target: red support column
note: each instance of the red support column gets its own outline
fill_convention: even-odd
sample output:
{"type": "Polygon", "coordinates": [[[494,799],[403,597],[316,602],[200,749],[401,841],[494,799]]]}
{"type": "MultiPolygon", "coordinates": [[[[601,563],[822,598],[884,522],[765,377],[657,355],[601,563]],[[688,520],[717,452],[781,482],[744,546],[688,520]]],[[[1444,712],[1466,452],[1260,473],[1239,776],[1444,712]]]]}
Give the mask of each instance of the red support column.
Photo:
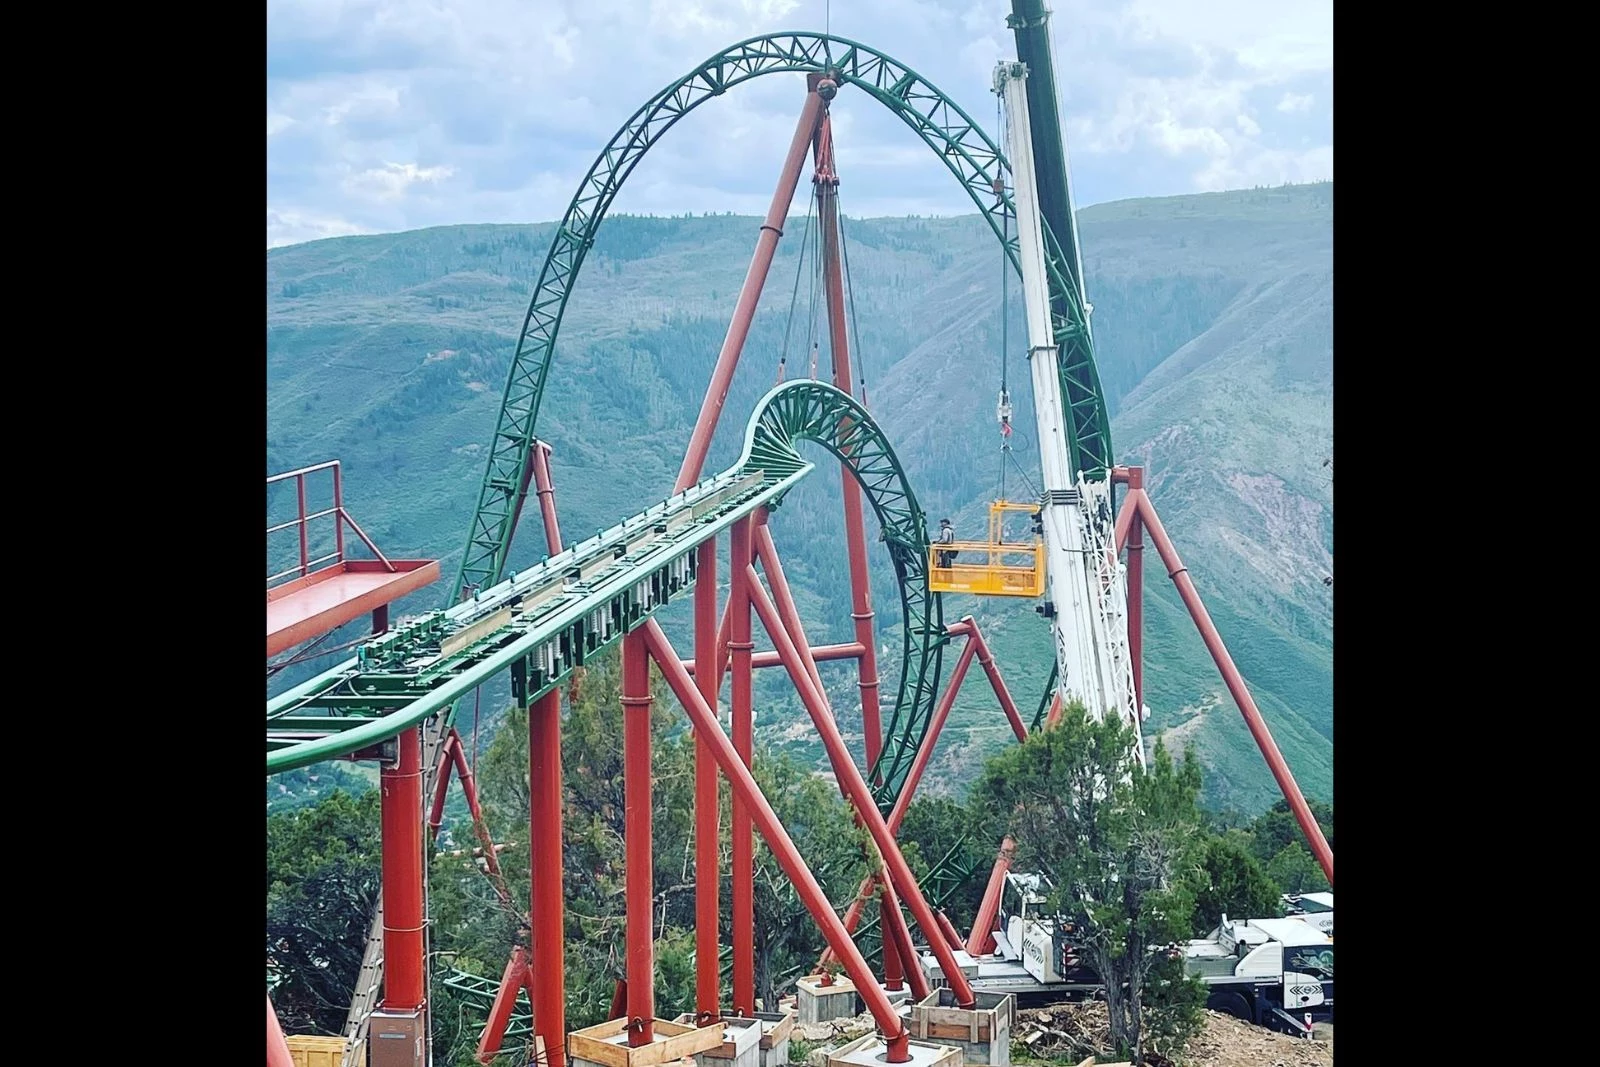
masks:
{"type": "Polygon", "coordinates": [[[266,1029],[267,1053],[266,1057],[267,1067],[294,1067],[293,1059],[270,999],[270,994],[267,998],[266,1029]]]}
{"type": "MultiPolygon", "coordinates": [[[[697,734],[695,755],[696,823],[695,837],[696,933],[696,994],[697,1016],[702,1023],[713,1021],[720,1016],[719,922],[718,773],[709,743],[697,734]]],[[[712,539],[700,545],[694,594],[696,680],[703,698],[714,713],[717,705],[717,632],[716,539],[712,539]]]]}
{"type": "Polygon", "coordinates": [[[948,628],[948,633],[952,636],[965,633],[976,647],[976,656],[988,679],[1018,741],[1025,741],[1027,734],[1027,729],[995,663],[991,652],[975,620],[970,616],[966,616],[957,624],[948,628]]]}
{"type": "Polygon", "coordinates": [[[651,744],[651,706],[648,653],[641,634],[637,630],[623,639],[622,648],[625,772],[626,920],[628,1041],[630,1048],[652,1043],[655,1012],[653,989],[653,890],[651,744]]]}
{"type": "Polygon", "coordinates": [[[1322,832],[1274,741],[1258,709],[1199,596],[1148,495],[1141,489],[1132,491],[1137,495],[1139,514],[1175,585],[1229,689],[1329,883],[1333,884],[1333,855],[1322,832]]]}
{"type": "MultiPolygon", "coordinates": [[[[817,646],[811,649],[812,658],[816,663],[858,658],[862,651],[862,646],[854,642],[817,646]]],[[[757,652],[752,655],[752,667],[758,669],[781,667],[782,663],[775,652],[757,652]]],[[[696,662],[692,660],[686,660],[682,664],[687,671],[698,679],[699,674],[696,662]]]]}
{"type": "Polygon", "coordinates": [[[405,1012],[421,1009],[425,999],[423,858],[421,740],[419,727],[398,734],[398,758],[393,766],[384,766],[381,771],[382,886],[384,949],[384,1011],[405,1012]]]}
{"type": "MultiPolygon", "coordinates": [[[[851,758],[825,701],[804,670],[797,650],[751,568],[747,580],[750,598],[784,661],[790,676],[826,748],[835,774],[853,804],[858,818],[864,822],[886,864],[894,888],[910,910],[919,927],[931,934],[939,930],[933,914],[871,795],[870,789],[851,758]]],[[[928,936],[959,1007],[970,1008],[974,1003],[973,991],[941,938],[928,936]]]]}
{"type": "Polygon", "coordinates": [[[1016,843],[1007,836],[1003,841],[969,938],[966,947],[969,954],[976,956],[991,953],[995,947],[993,929],[999,912],[1005,875],[1009,869],[1016,843]]]}
{"type": "MultiPolygon", "coordinates": [[[[1142,523],[1136,507],[1130,518],[1127,539],[1127,583],[1128,615],[1127,622],[1136,711],[1141,713],[1144,706],[1142,676],[1142,564],[1143,536],[1142,523]]],[[[1142,468],[1133,467],[1129,469],[1129,495],[1142,494],[1142,468]]]]}
{"type": "Polygon", "coordinates": [[[699,478],[722,407],[753,318],[800,175],[822,103],[816,91],[808,91],[769,210],[761,228],[756,249],[739,295],[734,314],[724,341],[679,473],[675,490],[681,492],[699,478]]]}
{"type": "Polygon", "coordinates": [[[527,949],[517,944],[513,949],[488,1013],[488,1018],[476,1050],[476,1059],[481,1064],[488,1064],[496,1057],[502,1047],[504,1034],[513,1014],[517,997],[527,983],[529,967],[527,949]]]}
{"type": "MultiPolygon", "coordinates": [[[[730,630],[729,645],[732,670],[732,723],[734,748],[747,769],[753,765],[753,722],[751,653],[753,647],[750,608],[750,563],[752,548],[751,518],[746,518],[734,523],[731,533],[731,585],[729,607],[730,630]]],[[[750,806],[735,792],[732,804],[732,882],[733,1008],[741,1016],[752,1016],[755,1009],[753,951],[753,893],[754,871],[750,806]]]]}
{"type": "Polygon", "coordinates": [[[761,561],[768,580],[772,587],[772,597],[786,626],[800,651],[809,675],[819,691],[823,689],[815,658],[803,632],[798,632],[799,613],[782,568],[773,539],[763,513],[763,519],[755,528],[754,554],[761,561]]]}
{"type": "Polygon", "coordinates": [[[936,914],[936,919],[948,944],[957,949],[963,949],[966,945],[946,913],[941,909],[936,914]]]}
{"type": "Polygon", "coordinates": [[[889,960],[895,960],[897,972],[903,967],[914,999],[920,1001],[928,995],[929,987],[918,963],[910,933],[891,885],[886,880],[880,880],[880,930],[884,951],[886,977],[885,986],[892,991],[902,988],[902,984],[890,980],[888,974],[889,960]]]}
{"type": "Polygon", "coordinates": [[[450,756],[451,747],[456,743],[453,729],[442,744],[442,748],[438,756],[438,769],[436,773],[433,796],[428,818],[428,830],[430,843],[436,840],[438,831],[442,823],[443,812],[446,805],[452,769],[454,764],[450,756]]]}
{"type": "MultiPolygon", "coordinates": [[[[867,551],[860,489],[845,463],[841,463],[842,490],[856,640],[864,649],[858,667],[867,768],[872,768],[881,753],[882,735],[876,657],[876,640],[867,564],[867,551]]],[[[853,395],[853,379],[849,348],[840,245],[837,196],[838,178],[834,163],[830,119],[825,108],[815,146],[819,230],[822,240],[822,263],[834,374],[832,383],[848,395],[853,395]]]]}
{"type": "Polygon", "coordinates": [[[639,630],[669,685],[688,714],[697,733],[708,739],[721,769],[730,782],[734,795],[743,801],[775,857],[839,958],[872,1014],[887,1043],[886,1062],[903,1063],[909,1059],[909,1033],[840,922],[823,891],[759,789],[754,780],[679,661],[678,656],[653,618],[639,630]]]}
{"type": "Polygon", "coordinates": [[[530,843],[532,960],[528,969],[536,979],[529,988],[537,1035],[543,1038],[549,1067],[563,1067],[566,1035],[564,980],[563,794],[561,752],[560,689],[553,689],[536,700],[529,709],[530,843]]]}
{"type": "Polygon", "coordinates": [[[536,440],[532,457],[534,482],[539,501],[546,536],[547,550],[551,555],[559,554],[562,545],[558,521],[553,498],[554,494],[553,482],[549,465],[549,456],[552,450],[548,443],[536,440]]]}

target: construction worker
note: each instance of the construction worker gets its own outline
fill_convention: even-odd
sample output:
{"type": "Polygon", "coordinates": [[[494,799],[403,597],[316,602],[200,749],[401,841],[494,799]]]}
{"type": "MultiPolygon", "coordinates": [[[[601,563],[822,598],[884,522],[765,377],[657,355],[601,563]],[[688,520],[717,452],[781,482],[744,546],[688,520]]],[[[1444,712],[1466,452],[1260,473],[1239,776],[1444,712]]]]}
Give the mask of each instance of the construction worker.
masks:
{"type": "MultiPolygon", "coordinates": [[[[950,518],[941,519],[938,541],[939,545],[952,545],[955,540],[950,518]]],[[[952,549],[941,549],[936,556],[939,568],[949,568],[958,554],[952,549]]]]}

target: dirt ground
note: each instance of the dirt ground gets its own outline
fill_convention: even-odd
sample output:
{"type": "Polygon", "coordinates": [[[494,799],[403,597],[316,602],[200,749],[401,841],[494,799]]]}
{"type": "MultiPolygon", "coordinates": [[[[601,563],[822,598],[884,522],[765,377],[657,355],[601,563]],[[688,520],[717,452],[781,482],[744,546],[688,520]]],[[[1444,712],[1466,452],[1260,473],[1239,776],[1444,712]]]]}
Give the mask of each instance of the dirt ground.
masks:
{"type": "MultiPolygon", "coordinates": [[[[1332,1067],[1332,1025],[1316,1026],[1314,1040],[1296,1038],[1242,1022],[1230,1016],[1206,1010],[1204,1028],[1190,1042],[1182,1056],[1175,1059],[1175,1067],[1332,1067]]],[[[1012,1050],[1013,1059],[1045,1060],[1078,1064],[1095,1050],[1111,1044],[1104,1003],[1087,1002],[1019,1012],[1012,1050]]],[[[1147,1061],[1155,1067],[1164,1067],[1169,1061],[1147,1054],[1147,1061]]]]}

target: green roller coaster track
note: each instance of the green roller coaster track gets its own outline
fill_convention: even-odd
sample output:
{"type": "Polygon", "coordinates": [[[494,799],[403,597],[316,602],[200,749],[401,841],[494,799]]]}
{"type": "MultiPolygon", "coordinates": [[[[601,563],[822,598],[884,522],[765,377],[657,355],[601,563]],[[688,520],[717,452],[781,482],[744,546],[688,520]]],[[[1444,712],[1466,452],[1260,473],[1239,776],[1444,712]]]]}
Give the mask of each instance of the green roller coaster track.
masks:
{"type": "MultiPolygon", "coordinates": [[[[477,505],[453,593],[458,598],[495,584],[503,574],[555,343],[574,282],[608,208],[645,153],[666,131],[699,105],[752,78],[768,74],[828,72],[889,108],[927,143],[963,185],[1018,270],[1014,203],[1002,190],[1010,168],[999,148],[965,112],[917,72],[879,51],[847,39],[806,32],[787,32],[752,38],[725,49],[655,95],[618,130],[590,168],[556,232],[533,293],[507,381],[477,505]]],[[[1086,319],[1070,265],[1046,224],[1045,239],[1066,426],[1074,468],[1089,477],[1104,477],[1112,462],[1109,423],[1095,367],[1086,319]]],[[[878,802],[888,808],[925,733],[939,676],[943,631],[930,628],[930,614],[942,613],[939,597],[928,598],[924,573],[916,590],[902,593],[906,640],[922,639],[920,652],[906,652],[906,667],[916,660],[919,673],[903,672],[883,755],[873,774],[884,774],[878,802]]],[[[891,543],[900,579],[919,576],[908,569],[926,554],[925,530],[919,543],[891,543]]],[[[887,536],[891,521],[879,512],[887,536]]]]}

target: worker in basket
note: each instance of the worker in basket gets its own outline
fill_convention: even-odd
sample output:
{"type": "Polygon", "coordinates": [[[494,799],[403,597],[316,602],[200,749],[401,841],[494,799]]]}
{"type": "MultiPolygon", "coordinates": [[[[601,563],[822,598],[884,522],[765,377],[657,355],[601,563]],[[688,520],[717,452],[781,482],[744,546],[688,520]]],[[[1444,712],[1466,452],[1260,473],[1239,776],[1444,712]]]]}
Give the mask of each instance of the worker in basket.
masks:
{"type": "MultiPolygon", "coordinates": [[[[941,519],[938,541],[939,545],[952,545],[955,540],[950,518],[941,519]]],[[[956,551],[952,549],[941,549],[938,553],[938,567],[947,568],[951,566],[957,555],[956,551]]]]}

